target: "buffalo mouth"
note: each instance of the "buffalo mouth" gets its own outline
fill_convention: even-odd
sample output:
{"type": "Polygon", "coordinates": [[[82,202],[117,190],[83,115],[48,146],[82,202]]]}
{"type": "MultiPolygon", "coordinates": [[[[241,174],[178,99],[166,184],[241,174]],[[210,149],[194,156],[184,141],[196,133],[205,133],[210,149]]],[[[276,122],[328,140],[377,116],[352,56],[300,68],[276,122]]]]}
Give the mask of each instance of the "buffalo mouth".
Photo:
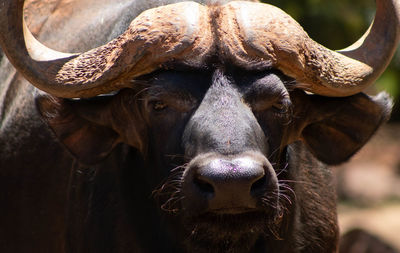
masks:
{"type": "Polygon", "coordinates": [[[176,170],[160,188],[156,192],[156,196],[159,202],[161,209],[172,216],[174,221],[179,220],[178,228],[174,226],[179,234],[183,233],[185,239],[182,243],[187,252],[201,253],[206,252],[225,253],[265,252],[265,245],[272,241],[281,240],[283,217],[287,215],[286,194],[278,188],[271,191],[262,192],[257,198],[256,207],[253,208],[238,206],[216,209],[209,209],[205,203],[200,203],[196,206],[191,206],[185,205],[185,199],[189,197],[182,192],[182,173],[176,170]]]}
{"type": "Polygon", "coordinates": [[[241,213],[221,213],[211,212],[185,218],[185,226],[189,234],[185,243],[187,247],[192,252],[253,252],[257,246],[257,242],[267,237],[273,237],[278,240],[278,225],[280,221],[278,209],[273,211],[258,210],[256,211],[249,211],[241,213]]]}
{"type": "Polygon", "coordinates": [[[251,205],[244,205],[248,202],[241,202],[231,198],[224,199],[223,205],[215,205],[209,204],[215,193],[210,187],[198,187],[199,184],[185,189],[185,179],[191,178],[185,176],[189,166],[186,164],[170,170],[170,174],[159,188],[153,192],[161,209],[172,216],[173,222],[180,221],[172,226],[176,233],[183,234],[185,239],[183,243],[188,252],[258,252],[265,245],[265,241],[272,241],[281,239],[280,237],[283,218],[287,212],[286,194],[285,189],[281,188],[282,183],[270,176],[264,176],[254,182],[249,192],[249,196],[251,205]]]}

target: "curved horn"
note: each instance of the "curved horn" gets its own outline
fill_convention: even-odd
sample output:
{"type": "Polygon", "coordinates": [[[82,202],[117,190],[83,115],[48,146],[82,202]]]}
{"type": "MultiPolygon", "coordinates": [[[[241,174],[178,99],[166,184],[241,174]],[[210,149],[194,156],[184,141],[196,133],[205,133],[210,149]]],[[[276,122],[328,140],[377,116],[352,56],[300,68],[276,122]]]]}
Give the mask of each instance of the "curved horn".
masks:
{"type": "Polygon", "coordinates": [[[284,12],[277,8],[266,4],[256,3],[234,2],[226,5],[223,14],[221,29],[229,35],[224,43],[225,50],[243,66],[259,61],[258,65],[262,64],[280,69],[286,74],[295,78],[299,82],[299,87],[317,94],[328,96],[348,96],[358,93],[374,82],[386,68],[392,57],[399,41],[400,33],[400,0],[377,0],[377,10],[375,19],[371,27],[363,37],[351,47],[337,52],[329,50],[312,40],[297,22],[284,12]]]}
{"type": "Polygon", "coordinates": [[[34,38],[27,28],[23,19],[23,12],[24,0],[3,0],[0,4],[0,45],[9,59],[19,72],[23,74],[25,78],[38,88],[56,96],[68,98],[79,97],[90,97],[109,92],[131,85],[125,78],[131,78],[152,72],[165,62],[177,59],[194,64],[200,62],[210,49],[212,43],[211,30],[208,26],[207,9],[199,4],[186,2],[152,9],[144,12],[133,21],[127,31],[109,43],[81,54],[66,54],[52,50],[43,45],[34,38]],[[200,39],[196,34],[203,34],[200,39]]]}

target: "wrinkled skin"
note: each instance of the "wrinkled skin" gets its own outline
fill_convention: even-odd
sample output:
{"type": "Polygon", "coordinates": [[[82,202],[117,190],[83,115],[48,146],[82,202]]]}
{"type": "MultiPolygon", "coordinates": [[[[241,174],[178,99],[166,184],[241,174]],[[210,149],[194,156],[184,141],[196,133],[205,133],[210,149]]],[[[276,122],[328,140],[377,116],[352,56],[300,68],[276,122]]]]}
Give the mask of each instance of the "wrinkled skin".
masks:
{"type": "MultiPolygon", "coordinates": [[[[328,98],[309,94],[289,88],[294,81],[275,70],[252,72],[242,70],[217,57],[206,64],[203,69],[188,69],[183,66],[175,66],[170,70],[161,70],[138,79],[134,89],[122,90],[113,95],[79,100],[60,99],[36,90],[12,69],[5,58],[0,69],[0,119],[0,200],[2,204],[0,223],[0,248],[2,252],[84,252],[211,252],[269,252],[336,252],[338,236],[335,195],[331,173],[321,162],[333,164],[345,161],[365,143],[378,127],[387,119],[391,106],[387,96],[373,98],[360,94],[345,98],[328,98]],[[250,200],[242,200],[243,191],[235,191],[241,185],[234,180],[221,190],[226,194],[212,202],[206,196],[207,191],[217,192],[220,188],[209,189],[210,183],[195,180],[197,171],[210,161],[232,161],[248,156],[263,164],[265,176],[253,183],[250,200]],[[237,209],[235,205],[251,207],[245,210],[237,209]]],[[[124,30],[133,12],[106,12],[107,8],[96,9],[91,20],[96,23],[99,14],[110,21],[94,30],[90,24],[75,27],[59,21],[69,13],[67,2],[50,1],[54,9],[49,19],[40,25],[40,18],[31,21],[32,30],[45,42],[63,51],[82,51],[100,44],[124,30]],[[101,34],[105,37],[79,36],[88,32],[95,35],[101,34]]],[[[83,14],[78,12],[70,20],[77,20],[83,14]]]]}

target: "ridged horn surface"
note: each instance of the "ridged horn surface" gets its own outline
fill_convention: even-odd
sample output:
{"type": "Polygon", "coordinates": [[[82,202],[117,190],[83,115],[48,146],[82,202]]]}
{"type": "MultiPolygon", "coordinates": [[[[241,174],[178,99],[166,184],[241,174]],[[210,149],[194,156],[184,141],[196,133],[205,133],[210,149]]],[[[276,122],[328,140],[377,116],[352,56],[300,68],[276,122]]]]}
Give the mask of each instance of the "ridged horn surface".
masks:
{"type": "Polygon", "coordinates": [[[211,49],[213,44],[208,17],[207,8],[197,3],[186,2],[154,8],[144,12],[133,20],[127,31],[115,39],[104,45],[86,52],[78,54],[66,54],[49,49],[34,38],[26,27],[23,18],[23,0],[5,0],[0,5],[0,45],[9,59],[17,69],[29,81],[38,88],[56,96],[68,98],[79,97],[90,97],[109,92],[131,85],[125,78],[132,78],[149,73],[160,67],[163,63],[174,60],[194,64],[201,61],[211,49]]]}
{"type": "Polygon", "coordinates": [[[250,62],[279,69],[287,75],[294,77],[299,82],[299,87],[317,94],[328,96],[348,96],[358,93],[373,83],[386,68],[392,57],[399,42],[400,28],[399,24],[400,4],[398,0],[378,0],[376,16],[372,26],[359,42],[348,49],[336,52],[328,49],[312,40],[297,22],[284,12],[276,7],[267,4],[243,2],[233,2],[224,6],[220,20],[220,33],[226,35],[222,46],[228,57],[237,59],[238,64],[244,66],[250,62]]]}

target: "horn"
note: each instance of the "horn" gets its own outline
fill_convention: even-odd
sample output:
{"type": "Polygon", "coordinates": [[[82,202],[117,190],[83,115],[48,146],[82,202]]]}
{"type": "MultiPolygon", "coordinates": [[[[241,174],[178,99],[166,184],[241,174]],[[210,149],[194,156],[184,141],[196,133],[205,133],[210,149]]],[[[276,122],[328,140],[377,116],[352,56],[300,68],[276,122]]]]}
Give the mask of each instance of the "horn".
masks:
{"type": "Polygon", "coordinates": [[[283,73],[296,79],[298,83],[298,87],[320,95],[337,97],[344,96],[349,96],[360,92],[373,83],[378,78],[388,65],[398,45],[400,34],[400,0],[377,0],[377,9],[375,18],[370,28],[359,41],[347,48],[336,52],[328,49],[312,40],[297,22],[281,10],[273,6],[260,3],[232,2],[224,6],[220,21],[220,33],[227,34],[221,47],[241,66],[252,65],[262,65],[280,69],[283,73]]]}
{"type": "Polygon", "coordinates": [[[23,76],[36,87],[55,96],[67,98],[90,97],[131,86],[134,77],[152,72],[168,61],[179,60],[194,65],[201,62],[202,57],[205,57],[212,46],[212,38],[207,16],[207,9],[199,4],[187,2],[175,4],[147,10],[133,20],[128,29],[118,37],[104,45],[84,53],[70,54],[55,51],[45,46],[35,39],[25,24],[23,17],[24,0],[3,0],[0,4],[0,45],[10,61],[23,76]],[[201,38],[196,35],[201,34],[201,38]]]}

